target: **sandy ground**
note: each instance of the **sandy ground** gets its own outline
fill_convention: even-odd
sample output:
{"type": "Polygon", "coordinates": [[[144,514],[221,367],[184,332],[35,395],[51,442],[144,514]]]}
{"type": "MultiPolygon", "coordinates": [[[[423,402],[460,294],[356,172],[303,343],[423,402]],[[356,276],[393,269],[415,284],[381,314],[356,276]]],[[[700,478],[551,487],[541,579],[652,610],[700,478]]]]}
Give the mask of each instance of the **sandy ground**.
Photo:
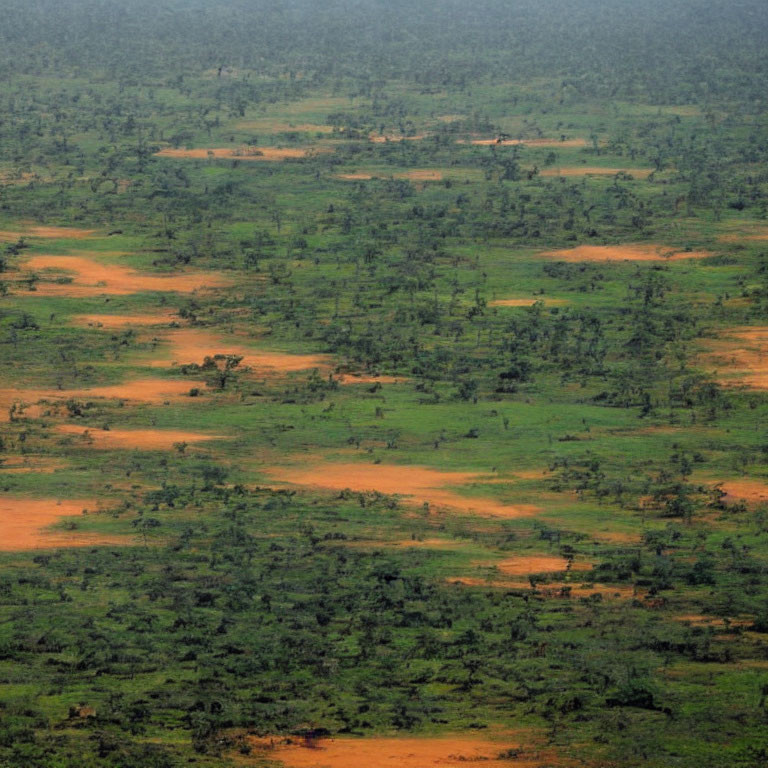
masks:
{"type": "Polygon", "coordinates": [[[223,335],[208,331],[188,328],[170,330],[164,337],[168,347],[168,353],[159,350],[159,357],[151,362],[149,366],[166,368],[175,365],[202,364],[205,358],[219,354],[240,355],[244,357],[239,366],[252,368],[259,372],[292,372],[319,368],[330,372],[333,360],[330,356],[315,354],[292,354],[261,350],[243,344],[237,337],[223,335]]]}
{"type": "MultiPolygon", "coordinates": [[[[569,595],[575,598],[588,597],[594,594],[599,594],[606,598],[631,599],[637,596],[633,587],[623,586],[613,586],[601,584],[592,584],[588,586],[584,586],[576,579],[572,582],[553,582],[537,585],[536,592],[542,597],[559,599],[569,595]]],[[[447,579],[448,583],[472,587],[515,590],[531,590],[531,585],[528,580],[512,581],[492,580],[470,577],[454,577],[447,579]]]]}
{"type": "Polygon", "coordinates": [[[595,246],[583,245],[576,248],[542,252],[540,255],[557,259],[561,261],[576,262],[594,261],[599,262],[626,261],[674,261],[678,260],[704,258],[712,254],[705,251],[682,251],[658,245],[638,244],[640,245],[627,245],[595,246]]]}
{"type": "MultiPolygon", "coordinates": [[[[485,146],[514,146],[523,145],[531,147],[544,147],[557,146],[565,148],[571,148],[584,147],[588,145],[588,140],[581,138],[567,139],[563,141],[559,139],[549,138],[539,138],[537,139],[511,139],[500,141],[497,139],[477,139],[470,142],[472,145],[485,146]]],[[[457,143],[467,143],[462,140],[457,143]]]]}
{"type": "Polygon", "coordinates": [[[768,326],[756,326],[752,327],[734,327],[721,331],[719,337],[708,341],[708,351],[703,357],[703,362],[714,367],[718,374],[718,382],[724,386],[744,386],[756,389],[768,389],[768,326]]]}
{"type": "Polygon", "coordinates": [[[121,330],[126,328],[168,325],[174,322],[183,322],[172,310],[164,313],[128,315],[105,314],[83,315],[76,315],[71,318],[71,322],[76,325],[84,326],[109,330],[121,330]]]}
{"type": "Polygon", "coordinates": [[[510,307],[527,307],[532,306],[538,302],[551,306],[560,306],[568,304],[568,300],[562,299],[539,297],[534,298],[514,298],[493,300],[488,303],[489,306],[510,307]]]}
{"type": "MultiPolygon", "coordinates": [[[[315,148],[287,148],[265,147],[241,147],[237,148],[212,148],[180,149],[166,148],[155,154],[161,157],[188,159],[232,159],[254,161],[278,161],[289,159],[303,158],[322,150],[315,148]]],[[[321,151],[332,151],[327,148],[321,151]]]]}
{"type": "MultiPolygon", "coordinates": [[[[517,556],[501,562],[497,564],[498,571],[510,576],[526,576],[531,574],[561,572],[568,570],[568,561],[562,557],[547,555],[537,556],[517,556]]],[[[571,568],[572,571],[586,571],[591,570],[592,564],[582,561],[574,561],[571,568]]]]}
{"type": "Polygon", "coordinates": [[[289,768],[462,768],[475,764],[488,768],[532,768],[544,765],[563,765],[552,751],[523,754],[513,761],[497,759],[504,751],[520,747],[520,740],[512,736],[507,740],[491,740],[486,738],[467,736],[445,737],[342,738],[316,741],[311,744],[280,744],[277,739],[275,748],[269,749],[269,739],[252,739],[252,745],[271,759],[277,760],[289,768]]]}
{"type": "Polygon", "coordinates": [[[543,177],[576,177],[594,175],[601,175],[614,176],[620,173],[626,173],[638,179],[644,179],[649,177],[653,173],[653,169],[612,168],[581,166],[570,167],[548,168],[540,171],[539,175],[543,177]]]}
{"type": "Polygon", "coordinates": [[[87,297],[105,295],[128,295],[143,292],[161,291],[165,292],[192,293],[196,291],[231,285],[231,281],[214,272],[179,272],[167,275],[144,274],[124,265],[103,263],[90,256],[65,256],[38,255],[28,258],[23,268],[27,275],[34,273],[42,277],[50,277],[52,273],[72,278],[72,282],[63,283],[49,282],[38,282],[32,295],[72,297],[87,297]]]}
{"type": "Polygon", "coordinates": [[[45,529],[65,517],[74,516],[81,517],[84,509],[95,511],[99,508],[96,500],[67,500],[19,498],[0,495],[0,551],[15,551],[57,547],[90,546],[99,544],[130,543],[117,537],[104,537],[72,531],[46,531],[45,529]]]}
{"type": "Polygon", "coordinates": [[[725,501],[729,503],[744,502],[752,504],[763,504],[768,503],[768,483],[755,480],[743,479],[728,480],[722,483],[722,489],[726,494],[725,501]]]}
{"type": "Polygon", "coordinates": [[[144,402],[158,405],[172,401],[177,402],[190,399],[188,395],[191,388],[206,389],[206,383],[202,381],[165,379],[159,378],[142,378],[106,386],[69,390],[47,389],[0,389],[0,422],[6,422],[10,419],[9,410],[13,404],[21,404],[31,406],[24,411],[27,418],[40,416],[47,408],[40,402],[60,403],[70,399],[109,399],[144,402]]]}
{"type": "Polygon", "coordinates": [[[266,473],[280,483],[338,491],[348,489],[356,492],[375,491],[386,494],[407,496],[412,504],[451,509],[473,514],[514,518],[535,514],[540,508],[529,504],[509,505],[490,499],[464,496],[450,489],[451,486],[466,486],[483,481],[485,477],[477,473],[463,472],[443,472],[418,466],[343,463],[335,464],[327,463],[311,466],[272,468],[266,473]]]}
{"type": "Polygon", "coordinates": [[[57,426],[54,431],[63,436],[72,436],[77,447],[86,447],[109,450],[172,450],[177,443],[195,444],[212,440],[225,439],[225,436],[191,432],[182,430],[162,429],[116,429],[104,430],[66,424],[57,426]]]}
{"type": "Polygon", "coordinates": [[[5,242],[13,242],[22,237],[27,238],[60,239],[70,239],[79,240],[86,239],[95,234],[97,230],[66,227],[40,226],[32,226],[20,231],[0,231],[0,241],[5,242]]]}

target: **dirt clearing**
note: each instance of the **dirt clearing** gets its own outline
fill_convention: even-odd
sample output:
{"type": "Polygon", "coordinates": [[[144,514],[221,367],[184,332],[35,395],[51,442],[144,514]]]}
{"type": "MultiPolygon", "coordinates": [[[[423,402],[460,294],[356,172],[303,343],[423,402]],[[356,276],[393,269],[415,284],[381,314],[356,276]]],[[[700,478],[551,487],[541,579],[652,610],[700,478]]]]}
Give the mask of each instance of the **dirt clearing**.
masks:
{"type": "Polygon", "coordinates": [[[763,504],[768,503],[768,484],[764,481],[744,479],[728,480],[720,484],[726,495],[724,502],[731,503],[745,502],[751,504],[763,504]]]}
{"type": "Polygon", "coordinates": [[[121,330],[127,328],[167,325],[180,321],[179,316],[172,312],[167,313],[132,315],[108,315],[104,314],[92,315],[76,315],[71,318],[73,324],[107,330],[121,330]]]}
{"type": "Polygon", "coordinates": [[[51,279],[55,274],[62,282],[35,282],[35,293],[42,296],[89,297],[104,295],[128,295],[144,292],[166,292],[191,293],[201,290],[232,285],[231,281],[214,272],[181,272],[170,275],[155,275],[142,273],[123,265],[102,263],[91,257],[83,256],[56,256],[40,255],[29,258],[25,265],[25,272],[51,279]]]}
{"type": "MultiPolygon", "coordinates": [[[[523,145],[531,147],[544,147],[559,146],[565,148],[575,148],[588,146],[587,140],[583,138],[565,139],[565,140],[549,138],[540,138],[536,139],[477,139],[470,142],[472,145],[481,146],[514,146],[523,145]]],[[[457,143],[465,143],[467,142],[461,141],[457,143]]]]}
{"type": "Polygon", "coordinates": [[[47,531],[46,528],[58,522],[63,518],[72,516],[82,517],[83,510],[97,511],[99,503],[93,500],[77,500],[35,499],[0,496],[0,551],[15,551],[59,547],[91,546],[100,544],[129,543],[116,537],[102,537],[88,533],[79,533],[75,530],[69,531],[47,531]]]}
{"type": "MultiPolygon", "coordinates": [[[[632,599],[639,596],[633,587],[598,584],[584,584],[577,580],[572,582],[559,582],[537,583],[534,591],[542,597],[553,599],[582,598],[597,594],[601,595],[606,598],[625,599],[632,599]]],[[[447,579],[448,583],[463,586],[511,590],[518,591],[523,590],[530,591],[532,586],[530,581],[510,581],[490,580],[472,577],[455,577],[447,579]]]]}
{"type": "MultiPolygon", "coordinates": [[[[441,737],[343,738],[286,744],[274,739],[274,747],[265,739],[253,739],[250,744],[263,755],[280,762],[289,768],[395,768],[466,768],[467,764],[478,764],[486,768],[511,768],[510,759],[500,759],[503,752],[520,748],[520,741],[513,736],[508,739],[493,740],[468,736],[441,737]]],[[[519,755],[513,764],[519,768],[532,768],[550,762],[554,755],[551,751],[538,751],[519,755]]]]}
{"type": "Polygon", "coordinates": [[[363,173],[344,173],[340,174],[337,174],[336,177],[342,180],[357,181],[366,180],[370,180],[374,178],[373,174],[363,173]]]}
{"type": "Polygon", "coordinates": [[[599,262],[632,261],[672,261],[705,258],[713,254],[705,251],[691,251],[677,250],[664,246],[639,244],[637,245],[622,245],[596,246],[584,245],[569,249],[542,252],[540,255],[568,262],[584,262],[588,261],[599,262]]]}
{"type": "Polygon", "coordinates": [[[225,436],[198,433],[180,430],[166,429],[114,429],[106,430],[66,424],[57,426],[54,430],[61,435],[72,437],[75,446],[108,450],[140,450],[157,451],[172,450],[176,444],[194,444],[214,440],[225,439],[225,436]]]}
{"type": "Polygon", "coordinates": [[[621,173],[626,174],[638,179],[646,179],[653,173],[653,169],[608,168],[599,167],[577,166],[575,167],[550,168],[539,171],[539,175],[543,177],[575,177],[595,175],[599,175],[614,176],[621,173]]]}
{"type": "Polygon", "coordinates": [[[439,509],[446,508],[473,514],[514,518],[535,514],[540,508],[530,504],[504,504],[492,499],[465,497],[449,487],[470,487],[490,480],[486,476],[469,472],[443,472],[419,466],[406,466],[379,464],[333,464],[327,463],[310,467],[276,468],[267,471],[268,475],[281,483],[337,491],[350,490],[355,492],[376,491],[383,494],[405,496],[410,504],[425,505],[439,509]]]}
{"type": "Polygon", "coordinates": [[[747,387],[755,389],[768,389],[768,326],[746,326],[726,329],[721,332],[718,338],[707,341],[707,352],[703,357],[704,363],[714,366],[718,376],[717,382],[726,387],[747,387]]]}
{"type": "Polygon", "coordinates": [[[11,406],[16,405],[17,417],[22,415],[19,406],[23,408],[23,415],[29,418],[37,418],[46,412],[46,404],[53,405],[72,399],[103,399],[135,401],[157,404],[173,401],[177,402],[189,397],[190,388],[206,389],[206,383],[202,381],[165,379],[161,378],[144,378],[106,386],[72,390],[44,389],[27,390],[19,389],[0,389],[0,421],[9,421],[11,406]]]}
{"type": "Polygon", "coordinates": [[[180,149],[166,148],[155,154],[160,157],[183,159],[224,159],[258,161],[280,161],[288,159],[295,159],[304,158],[319,152],[331,152],[330,148],[288,148],[266,147],[241,147],[237,148],[214,148],[180,149]]]}
{"type": "Polygon", "coordinates": [[[493,300],[489,302],[489,306],[508,307],[529,307],[539,302],[551,306],[560,306],[568,304],[568,300],[562,299],[539,297],[534,298],[515,298],[493,300]]]}
{"type": "Polygon", "coordinates": [[[498,571],[510,576],[526,576],[532,574],[571,571],[586,571],[591,570],[592,564],[582,561],[575,561],[569,566],[569,562],[566,558],[547,555],[538,555],[536,556],[520,556],[511,558],[497,564],[498,571]]]}
{"type": "Polygon", "coordinates": [[[218,354],[243,356],[240,367],[249,367],[255,369],[257,373],[294,372],[318,368],[330,371],[332,360],[329,356],[318,354],[292,354],[274,351],[259,350],[244,345],[231,337],[220,335],[212,332],[194,329],[177,329],[164,336],[169,346],[169,356],[151,361],[150,366],[167,368],[175,365],[202,364],[206,357],[212,357],[218,354]]]}
{"type": "Polygon", "coordinates": [[[35,226],[26,228],[22,231],[0,231],[0,241],[9,242],[16,241],[21,238],[66,239],[79,240],[86,239],[94,235],[98,231],[93,229],[83,229],[68,227],[42,226],[35,226]]]}

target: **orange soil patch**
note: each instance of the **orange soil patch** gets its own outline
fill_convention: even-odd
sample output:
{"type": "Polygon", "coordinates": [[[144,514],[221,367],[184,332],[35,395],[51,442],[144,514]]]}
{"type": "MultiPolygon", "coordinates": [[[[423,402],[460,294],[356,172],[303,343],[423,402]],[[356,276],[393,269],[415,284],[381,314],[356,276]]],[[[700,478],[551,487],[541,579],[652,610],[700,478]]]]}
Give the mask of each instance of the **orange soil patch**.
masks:
{"type": "Polygon", "coordinates": [[[724,500],[727,502],[737,502],[742,501],[752,503],[764,503],[768,502],[768,483],[755,480],[729,480],[722,483],[722,489],[727,494],[724,500]]]}
{"type": "Polygon", "coordinates": [[[257,350],[243,345],[225,336],[197,329],[177,329],[169,332],[165,338],[170,345],[171,358],[152,360],[150,367],[169,367],[175,364],[202,364],[205,358],[221,354],[242,356],[241,366],[270,371],[293,372],[317,368],[330,369],[331,358],[325,355],[315,354],[291,354],[271,351],[257,350]]]}
{"type": "Polygon", "coordinates": [[[38,405],[43,401],[59,402],[73,398],[86,399],[97,398],[140,401],[155,404],[161,404],[167,401],[183,399],[194,386],[203,390],[206,386],[205,382],[185,380],[173,380],[158,378],[147,378],[128,381],[114,385],[73,390],[48,390],[0,389],[0,421],[7,421],[10,417],[7,412],[14,403],[32,406],[30,410],[25,410],[27,417],[38,417],[43,409],[38,405]]]}
{"type": "Polygon", "coordinates": [[[687,259],[704,258],[712,254],[705,251],[679,251],[661,246],[649,245],[623,245],[597,246],[583,245],[570,249],[543,252],[539,255],[555,258],[562,261],[573,262],[596,261],[601,262],[624,261],[673,261],[687,259]]]}
{"type": "MultiPolygon", "coordinates": [[[[726,626],[726,619],[712,616],[697,614],[686,614],[672,617],[676,621],[687,623],[696,626],[718,627],[721,628],[726,626]]],[[[739,619],[731,618],[727,620],[727,625],[731,627],[747,627],[752,625],[752,619],[739,619]]]]}
{"type": "Polygon", "coordinates": [[[281,483],[339,491],[347,489],[357,492],[376,491],[384,494],[407,496],[409,501],[419,505],[428,504],[436,507],[483,515],[515,518],[532,515],[541,509],[531,504],[507,505],[491,499],[469,498],[447,489],[451,486],[465,486],[482,481],[486,478],[478,473],[464,472],[443,472],[418,466],[342,463],[334,464],[326,463],[313,466],[273,468],[266,472],[281,483]]]}
{"type": "Polygon", "coordinates": [[[416,170],[395,174],[395,178],[404,179],[415,181],[440,181],[444,178],[442,172],[433,170],[424,169],[422,170],[416,170]]]}
{"type": "Polygon", "coordinates": [[[367,540],[344,542],[349,546],[363,548],[427,549],[450,550],[457,549],[467,545],[459,541],[437,538],[430,538],[421,540],[407,539],[398,541],[367,540]]]}
{"type": "Polygon", "coordinates": [[[68,546],[91,546],[101,544],[127,543],[115,537],[106,537],[72,531],[47,531],[44,529],[68,516],[81,516],[84,509],[96,510],[98,503],[92,500],[73,500],[59,501],[52,499],[33,499],[2,496],[0,500],[0,551],[15,551],[68,546]]]}
{"type": "Polygon", "coordinates": [[[635,545],[639,543],[641,539],[640,535],[617,531],[602,531],[604,532],[594,533],[593,536],[596,540],[611,544],[630,544],[635,545]]]}
{"type": "Polygon", "coordinates": [[[179,321],[179,316],[171,312],[165,313],[133,315],[109,315],[105,314],[85,315],[77,315],[72,317],[72,322],[77,325],[84,325],[89,327],[102,328],[106,330],[120,330],[125,328],[164,325],[179,321]]]}
{"type": "Polygon", "coordinates": [[[266,118],[262,119],[250,120],[238,123],[235,127],[238,130],[248,130],[272,133],[290,132],[333,133],[333,127],[328,125],[308,123],[292,124],[288,122],[266,118]]]}
{"type": "Polygon", "coordinates": [[[75,425],[58,425],[55,430],[60,434],[74,437],[78,446],[110,450],[171,450],[176,443],[193,444],[212,440],[223,439],[225,436],[198,433],[169,429],[116,429],[112,430],[90,429],[75,425]]]}
{"type": "Polygon", "coordinates": [[[708,342],[709,353],[705,355],[705,360],[716,366],[721,374],[718,382],[725,386],[744,386],[756,389],[768,389],[768,327],[737,327],[726,329],[719,338],[708,342]]]}
{"type": "Polygon", "coordinates": [[[568,300],[562,299],[555,299],[540,297],[535,298],[502,299],[490,301],[488,306],[515,307],[527,307],[532,306],[538,302],[542,302],[546,305],[557,306],[568,304],[568,300]]]}
{"type": "Polygon", "coordinates": [[[98,230],[66,227],[40,226],[35,226],[19,232],[9,231],[0,231],[0,241],[15,241],[22,237],[33,237],[49,239],[85,239],[93,235],[98,230]]]}
{"type": "Polygon", "coordinates": [[[349,180],[353,181],[360,180],[370,180],[374,178],[374,176],[370,174],[366,173],[346,173],[342,174],[337,174],[337,178],[344,180],[349,180]]]}
{"type": "MultiPolygon", "coordinates": [[[[539,556],[521,556],[508,559],[497,564],[498,571],[510,576],[526,576],[530,574],[560,572],[568,570],[568,559],[561,557],[546,555],[539,556]]],[[[591,570],[592,564],[582,561],[574,561],[571,566],[571,571],[584,571],[591,570]]]]}
{"type": "MultiPolygon", "coordinates": [[[[276,743],[263,739],[252,739],[250,743],[261,750],[263,755],[280,762],[289,768],[399,768],[464,768],[468,764],[479,763],[485,768],[509,768],[511,761],[498,758],[504,751],[520,747],[520,742],[512,737],[497,741],[484,738],[474,738],[467,736],[445,737],[340,738],[302,743],[276,743]]],[[[550,765],[555,754],[550,750],[521,755],[513,761],[520,768],[532,768],[543,764],[542,760],[550,765]]]]}
{"type": "MultiPolygon", "coordinates": [[[[548,138],[540,138],[538,139],[511,139],[500,141],[497,139],[486,139],[472,140],[470,144],[481,146],[515,146],[522,145],[534,147],[539,147],[558,146],[567,148],[584,147],[588,145],[587,140],[582,138],[570,139],[564,140],[548,138]]],[[[458,143],[467,143],[461,141],[458,143]]]]}
{"type": "Polygon", "coordinates": [[[746,223],[733,226],[738,230],[733,232],[729,232],[718,236],[718,240],[723,242],[763,241],[768,240],[768,228],[760,224],[746,223]]]}
{"type": "Polygon", "coordinates": [[[141,292],[156,291],[191,293],[199,290],[231,285],[231,281],[227,280],[217,273],[191,272],[182,272],[162,276],[142,273],[123,265],[101,263],[90,257],[78,256],[51,256],[42,255],[29,258],[25,266],[27,272],[37,273],[44,270],[67,273],[74,279],[69,283],[40,282],[36,284],[36,294],[48,296],[83,297],[106,295],[128,295],[141,292]]]}
{"type": "Polygon", "coordinates": [[[42,474],[50,474],[67,466],[66,462],[61,459],[46,457],[16,456],[5,456],[0,464],[0,473],[23,474],[31,473],[42,474]]]}
{"type": "MultiPolygon", "coordinates": [[[[172,380],[157,378],[147,378],[134,380],[119,384],[92,388],[81,391],[76,395],[82,397],[140,401],[155,404],[159,404],[172,400],[182,399],[188,396],[191,388],[206,389],[205,381],[172,380]]],[[[67,394],[65,391],[58,394],[67,394]]]]}
{"type": "MultiPolygon", "coordinates": [[[[633,587],[596,584],[584,586],[577,582],[550,582],[545,584],[537,584],[535,591],[539,596],[550,598],[563,598],[569,595],[573,597],[588,597],[595,594],[599,594],[607,598],[631,599],[639,595],[633,587]]],[[[472,577],[453,577],[447,579],[447,583],[472,587],[493,588],[515,590],[531,590],[531,585],[529,581],[507,581],[489,580],[472,577]]]]}
{"type": "Polygon", "coordinates": [[[322,149],[259,147],[240,147],[238,148],[212,148],[180,149],[166,148],[157,153],[156,156],[186,159],[229,159],[263,161],[278,161],[288,159],[303,158],[319,151],[331,152],[326,148],[322,149]]]}
{"type": "Polygon", "coordinates": [[[620,173],[628,174],[641,179],[647,178],[653,173],[653,169],[608,168],[598,167],[579,166],[573,167],[552,168],[541,170],[540,175],[544,177],[575,177],[593,175],[603,175],[614,176],[620,173]]]}

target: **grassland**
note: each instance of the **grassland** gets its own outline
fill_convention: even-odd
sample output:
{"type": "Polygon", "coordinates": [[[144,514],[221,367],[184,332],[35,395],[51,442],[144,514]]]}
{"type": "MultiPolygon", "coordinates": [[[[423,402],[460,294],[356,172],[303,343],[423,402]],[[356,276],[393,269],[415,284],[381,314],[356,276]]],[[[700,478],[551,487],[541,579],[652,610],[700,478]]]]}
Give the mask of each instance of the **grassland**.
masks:
{"type": "Polygon", "coordinates": [[[253,66],[121,79],[39,71],[16,73],[0,94],[9,119],[1,126],[0,285],[0,765],[10,768],[232,766],[319,768],[457,766],[476,761],[489,768],[563,766],[754,768],[765,764],[768,745],[768,398],[765,118],[753,102],[732,91],[659,102],[577,93],[559,77],[481,77],[475,85],[426,85],[402,74],[377,80],[276,75],[253,66]]]}

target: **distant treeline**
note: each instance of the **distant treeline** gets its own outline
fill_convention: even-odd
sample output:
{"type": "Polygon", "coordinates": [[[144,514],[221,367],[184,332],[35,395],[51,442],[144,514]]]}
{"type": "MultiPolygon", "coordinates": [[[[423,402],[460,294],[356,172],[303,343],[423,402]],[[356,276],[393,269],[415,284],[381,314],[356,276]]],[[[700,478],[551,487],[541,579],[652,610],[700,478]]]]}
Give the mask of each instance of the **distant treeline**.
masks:
{"type": "Polygon", "coordinates": [[[348,78],[374,83],[380,79],[403,78],[432,87],[473,87],[481,79],[563,75],[564,87],[584,96],[642,99],[656,103],[723,98],[759,99],[761,78],[768,72],[768,17],[763,0],[505,0],[323,0],[0,0],[0,71],[4,76],[78,70],[138,82],[155,81],[221,67],[298,77],[325,82],[348,78]]]}

